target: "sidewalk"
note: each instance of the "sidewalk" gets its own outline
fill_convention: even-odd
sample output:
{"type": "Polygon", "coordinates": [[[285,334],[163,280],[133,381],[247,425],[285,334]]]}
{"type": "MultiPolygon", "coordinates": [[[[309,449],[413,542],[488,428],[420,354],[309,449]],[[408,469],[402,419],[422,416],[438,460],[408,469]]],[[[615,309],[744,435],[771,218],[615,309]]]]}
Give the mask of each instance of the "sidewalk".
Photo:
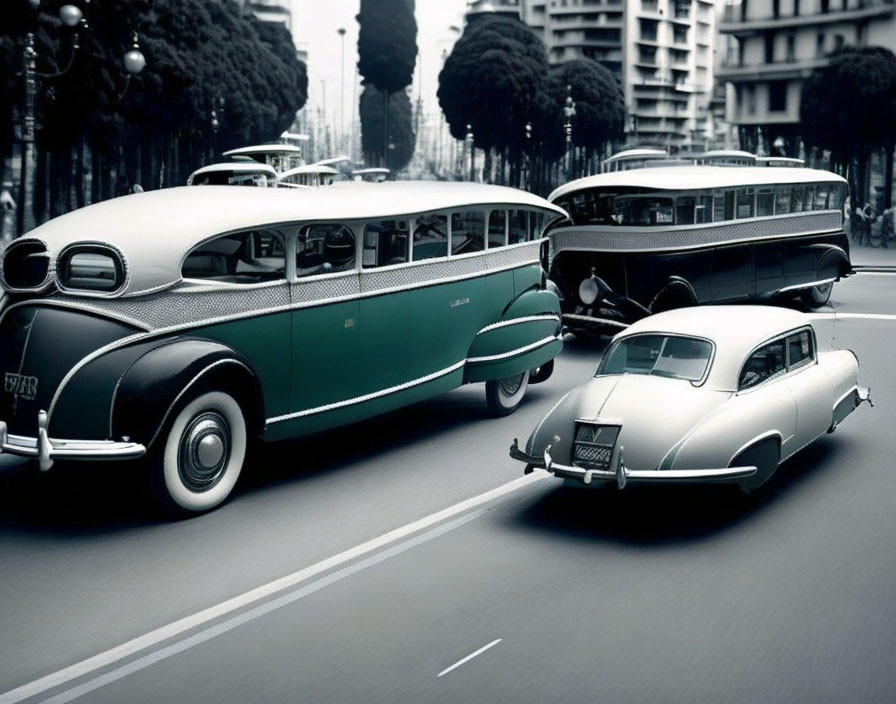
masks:
{"type": "Polygon", "coordinates": [[[896,247],[881,248],[877,248],[865,245],[859,245],[851,241],[850,244],[850,257],[851,263],[855,266],[881,266],[896,267],[896,247]]]}

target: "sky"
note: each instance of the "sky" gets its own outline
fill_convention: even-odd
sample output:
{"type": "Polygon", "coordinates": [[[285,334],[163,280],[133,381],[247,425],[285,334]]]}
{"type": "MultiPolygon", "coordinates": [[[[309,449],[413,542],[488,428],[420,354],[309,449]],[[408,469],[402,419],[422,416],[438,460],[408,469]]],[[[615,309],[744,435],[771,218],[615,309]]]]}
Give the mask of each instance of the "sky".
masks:
{"type": "MultiPolygon", "coordinates": [[[[357,75],[357,46],[358,24],[355,18],[359,10],[360,0],[293,0],[293,32],[297,45],[308,52],[309,95],[305,110],[316,110],[323,105],[329,124],[350,126],[360,93],[360,79],[357,75]],[[343,39],[337,32],[343,27],[346,31],[343,39]]],[[[459,35],[467,0],[416,0],[416,16],[418,28],[418,65],[415,71],[413,100],[420,94],[427,111],[438,111],[436,94],[443,53],[450,50],[459,35]]]]}

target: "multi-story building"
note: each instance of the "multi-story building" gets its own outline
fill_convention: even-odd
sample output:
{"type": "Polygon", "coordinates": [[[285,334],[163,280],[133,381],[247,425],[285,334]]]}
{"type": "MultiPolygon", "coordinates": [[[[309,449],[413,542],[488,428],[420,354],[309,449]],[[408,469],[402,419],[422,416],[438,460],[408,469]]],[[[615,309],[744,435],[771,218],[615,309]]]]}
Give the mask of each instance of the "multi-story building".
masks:
{"type": "Polygon", "coordinates": [[[582,57],[594,59],[612,71],[622,86],[629,119],[626,130],[631,141],[650,142],[688,148],[703,145],[710,113],[709,105],[713,88],[714,0],[523,0],[521,19],[543,36],[550,64],[556,64],[582,57]]]}
{"type": "Polygon", "coordinates": [[[789,156],[798,155],[800,99],[803,82],[814,70],[828,63],[830,54],[845,46],[883,46],[896,50],[896,7],[893,0],[742,0],[727,6],[719,30],[733,39],[717,78],[734,86],[727,119],[738,127],[741,148],[769,153],[777,140],[789,156]]]}
{"type": "Polygon", "coordinates": [[[245,10],[253,12],[260,20],[268,22],[276,22],[284,25],[288,30],[292,31],[292,5],[291,0],[241,0],[241,3],[245,10]]]}

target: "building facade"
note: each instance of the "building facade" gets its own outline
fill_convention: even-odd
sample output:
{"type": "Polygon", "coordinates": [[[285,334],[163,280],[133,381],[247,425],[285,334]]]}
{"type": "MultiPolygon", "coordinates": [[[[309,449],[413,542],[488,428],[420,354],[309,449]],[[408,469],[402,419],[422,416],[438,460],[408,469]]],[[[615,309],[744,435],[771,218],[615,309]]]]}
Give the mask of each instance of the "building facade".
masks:
{"type": "Polygon", "coordinates": [[[728,120],[737,126],[741,148],[760,153],[772,153],[776,141],[788,156],[799,156],[800,144],[799,131],[800,99],[803,82],[817,68],[827,64],[830,54],[845,46],[882,46],[896,50],[896,5],[893,0],[741,0],[736,4],[727,4],[719,29],[722,34],[732,38],[718,73],[719,81],[731,84],[728,120]]]}
{"type": "Polygon", "coordinates": [[[704,148],[712,134],[710,104],[714,82],[713,62],[715,27],[715,0],[523,0],[521,10],[522,20],[542,35],[551,65],[579,58],[592,58],[608,68],[617,78],[622,88],[629,119],[626,128],[628,141],[664,145],[676,148],[704,148]]]}

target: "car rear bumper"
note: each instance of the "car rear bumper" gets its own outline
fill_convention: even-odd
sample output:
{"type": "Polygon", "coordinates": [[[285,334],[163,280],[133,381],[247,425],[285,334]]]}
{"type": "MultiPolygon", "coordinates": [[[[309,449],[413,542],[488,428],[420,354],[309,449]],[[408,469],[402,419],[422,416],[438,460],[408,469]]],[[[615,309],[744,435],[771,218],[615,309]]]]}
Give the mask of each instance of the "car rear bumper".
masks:
{"type": "Polygon", "coordinates": [[[6,423],[0,420],[0,454],[6,453],[22,457],[38,459],[41,470],[49,470],[55,460],[109,460],[134,459],[143,456],[147,450],[142,444],[126,441],[96,440],[74,440],[50,438],[47,433],[47,417],[45,412],[40,412],[38,423],[38,437],[21,436],[8,433],[6,423]]]}
{"type": "Polygon", "coordinates": [[[758,469],[754,466],[731,467],[723,468],[663,470],[631,470],[625,467],[623,457],[624,449],[621,445],[614,455],[613,466],[608,469],[588,469],[583,467],[563,465],[554,461],[550,454],[550,445],[545,451],[543,457],[537,457],[521,451],[515,441],[510,452],[511,457],[527,463],[526,473],[532,472],[535,467],[542,467],[559,478],[575,480],[585,485],[615,481],[621,490],[629,483],[656,484],[696,483],[737,483],[755,474],[758,469]]]}

